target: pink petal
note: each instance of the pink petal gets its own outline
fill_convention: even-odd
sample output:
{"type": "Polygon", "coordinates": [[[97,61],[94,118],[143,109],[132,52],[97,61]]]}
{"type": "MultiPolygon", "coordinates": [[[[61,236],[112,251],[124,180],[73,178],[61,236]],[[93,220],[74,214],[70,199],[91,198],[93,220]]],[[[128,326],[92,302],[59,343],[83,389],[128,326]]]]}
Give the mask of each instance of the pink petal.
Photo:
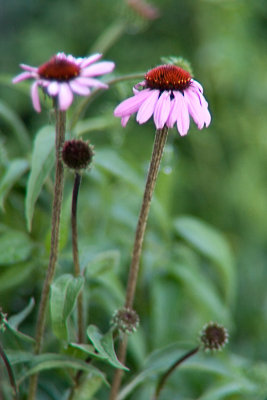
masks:
{"type": "Polygon", "coordinates": [[[186,103],[183,95],[179,91],[175,91],[174,94],[176,98],[177,104],[176,111],[177,109],[177,128],[181,136],[183,136],[187,134],[189,128],[190,122],[189,115],[186,103]]]}
{"type": "Polygon", "coordinates": [[[59,108],[64,111],[68,109],[71,104],[73,100],[73,94],[68,84],[66,83],[61,83],[58,97],[59,108]]]}
{"type": "Polygon", "coordinates": [[[87,77],[79,77],[75,79],[75,82],[79,83],[81,85],[85,86],[101,88],[106,89],[108,88],[108,85],[96,79],[87,77]]]}
{"type": "Polygon", "coordinates": [[[24,72],[15,77],[12,81],[13,84],[14,82],[14,84],[30,78],[32,78],[32,73],[28,72],[24,72]]]}
{"type": "Polygon", "coordinates": [[[198,127],[198,129],[202,129],[204,125],[204,121],[203,108],[200,103],[199,98],[192,90],[185,90],[184,92],[184,96],[188,106],[188,110],[194,121],[198,127]]]}
{"type": "Polygon", "coordinates": [[[145,89],[139,92],[138,93],[138,94],[127,99],[122,102],[116,107],[114,111],[114,115],[117,117],[121,117],[128,116],[134,113],[138,110],[140,106],[146,99],[150,94],[151,90],[149,89],[145,89]]]}
{"type": "Polygon", "coordinates": [[[125,116],[121,118],[121,124],[124,128],[126,126],[130,118],[130,115],[126,116],[125,116]]]}
{"type": "Polygon", "coordinates": [[[103,55],[98,53],[93,55],[92,55],[89,57],[82,59],[81,64],[80,62],[80,67],[83,68],[84,68],[96,61],[98,61],[102,56],[103,55]]]}
{"type": "Polygon", "coordinates": [[[52,82],[47,86],[47,91],[50,96],[57,96],[59,92],[60,88],[60,84],[56,81],[52,82]]]}
{"type": "Polygon", "coordinates": [[[177,120],[177,112],[175,106],[176,108],[176,98],[174,97],[171,101],[170,111],[169,116],[166,122],[166,124],[169,128],[173,128],[174,125],[177,120]]]}
{"type": "Polygon", "coordinates": [[[85,76],[86,77],[103,75],[104,74],[109,73],[114,69],[115,65],[115,63],[106,61],[108,62],[100,62],[92,65],[86,68],[81,70],[81,76],[85,76]]]}
{"type": "Polygon", "coordinates": [[[203,114],[205,126],[208,127],[210,124],[211,120],[211,116],[209,112],[208,108],[205,107],[203,110],[203,114]]]}
{"type": "Polygon", "coordinates": [[[37,81],[36,81],[32,84],[31,89],[31,95],[34,109],[38,112],[41,112],[40,100],[39,99],[38,86],[39,82],[37,81]]]}
{"type": "Polygon", "coordinates": [[[203,93],[203,88],[201,84],[197,81],[193,79],[192,78],[190,85],[190,87],[194,87],[202,93],[203,93]]]}
{"type": "Polygon", "coordinates": [[[69,84],[72,90],[79,95],[84,96],[88,96],[90,94],[90,90],[89,88],[85,86],[80,84],[80,83],[76,81],[78,80],[74,80],[69,83],[69,84]]]}
{"type": "Polygon", "coordinates": [[[145,123],[145,122],[149,120],[153,113],[155,108],[155,105],[158,99],[160,91],[158,90],[152,90],[150,94],[142,104],[139,109],[137,115],[136,119],[139,124],[145,123]]]}
{"type": "Polygon", "coordinates": [[[154,115],[154,121],[157,129],[162,129],[164,126],[168,118],[170,111],[171,106],[170,93],[169,91],[164,91],[159,98],[155,106],[154,115]]]}
{"type": "Polygon", "coordinates": [[[20,64],[20,67],[25,70],[29,72],[36,72],[37,74],[38,68],[34,67],[24,64],[20,64]]]}

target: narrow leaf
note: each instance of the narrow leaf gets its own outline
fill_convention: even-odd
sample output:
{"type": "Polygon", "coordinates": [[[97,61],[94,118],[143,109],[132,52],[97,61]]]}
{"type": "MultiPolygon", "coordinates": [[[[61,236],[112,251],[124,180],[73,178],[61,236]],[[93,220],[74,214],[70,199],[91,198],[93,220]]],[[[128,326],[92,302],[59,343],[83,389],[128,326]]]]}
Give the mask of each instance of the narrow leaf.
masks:
{"type": "Polygon", "coordinates": [[[52,328],[54,333],[59,339],[68,340],[69,335],[68,334],[67,320],[73,309],[75,305],[77,297],[82,288],[84,281],[83,277],[76,277],[76,278],[69,274],[65,274],[56,279],[51,286],[50,304],[50,308],[52,324],[52,328]]]}
{"type": "Polygon", "coordinates": [[[96,350],[103,358],[104,359],[116,368],[122,369],[127,371],[129,369],[122,364],[121,364],[117,358],[114,348],[113,337],[112,331],[109,331],[107,334],[103,335],[96,326],[92,325],[90,325],[87,329],[87,333],[88,337],[93,344],[96,350]]]}
{"type": "Polygon", "coordinates": [[[24,233],[19,231],[11,230],[7,229],[4,233],[1,234],[0,247],[0,266],[5,266],[22,262],[28,259],[32,251],[33,244],[28,236],[24,233]]]}
{"type": "Polygon", "coordinates": [[[39,195],[45,180],[47,177],[54,163],[54,140],[55,134],[54,129],[50,126],[45,126],[37,133],[34,144],[32,160],[31,167],[31,171],[29,177],[27,188],[26,200],[25,207],[25,212],[27,223],[28,230],[31,230],[32,221],[34,210],[35,203],[39,195]]]}
{"type": "Polygon", "coordinates": [[[8,167],[5,173],[0,182],[0,206],[3,210],[4,208],[4,201],[7,195],[12,187],[27,170],[29,166],[28,161],[23,159],[15,159],[9,163],[8,167]]]}
{"type": "Polygon", "coordinates": [[[80,382],[78,387],[75,391],[73,396],[73,400],[90,400],[103,384],[103,378],[93,374],[89,373],[89,374],[83,376],[81,382],[80,382]]]}
{"type": "Polygon", "coordinates": [[[227,301],[232,301],[235,288],[235,272],[232,252],[228,243],[223,235],[215,229],[206,223],[190,216],[178,217],[174,222],[175,231],[180,235],[200,252],[212,261],[216,267],[217,266],[223,280],[223,287],[227,301]]]}
{"type": "Polygon", "coordinates": [[[28,305],[20,312],[18,314],[11,316],[8,320],[9,326],[15,329],[19,328],[18,327],[26,318],[31,312],[35,304],[35,302],[33,298],[31,298],[28,305]]]}

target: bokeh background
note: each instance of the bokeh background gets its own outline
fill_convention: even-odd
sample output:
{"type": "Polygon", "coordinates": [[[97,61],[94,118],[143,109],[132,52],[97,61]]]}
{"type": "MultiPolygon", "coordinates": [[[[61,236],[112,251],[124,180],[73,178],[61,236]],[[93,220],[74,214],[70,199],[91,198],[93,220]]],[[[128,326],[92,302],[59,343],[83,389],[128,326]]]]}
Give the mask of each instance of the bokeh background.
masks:
{"type": "MultiPolygon", "coordinates": [[[[201,132],[192,124],[188,135],[182,139],[174,128],[170,132],[150,216],[143,257],[136,307],[143,322],[138,338],[133,340],[131,362],[136,371],[142,364],[142,359],[153,350],[167,345],[177,340],[194,339],[202,325],[212,319],[226,324],[230,331],[231,340],[226,351],[239,360],[234,366],[242,365],[250,377],[255,376],[256,387],[209,398],[245,399],[267,399],[263,383],[267,376],[267,348],[266,344],[267,320],[267,141],[266,137],[267,47],[267,2],[263,0],[151,0],[149,5],[140,1],[108,0],[91,1],[85,0],[0,0],[0,158],[0,175],[1,183],[12,160],[19,158],[30,161],[33,141],[37,131],[45,124],[53,123],[49,100],[44,101],[41,115],[33,111],[29,94],[30,83],[12,86],[10,79],[19,72],[19,63],[38,66],[60,50],[77,56],[85,56],[93,52],[103,52],[104,59],[116,61],[114,76],[144,72],[160,63],[163,56],[182,56],[191,62],[195,79],[202,83],[212,116],[212,124],[201,132]],[[231,280],[223,282],[215,263],[222,246],[228,257],[221,269],[231,280]],[[213,297],[202,299],[206,283],[218,302],[212,308],[213,297]],[[191,236],[190,223],[200,229],[195,238],[191,236]],[[189,267],[178,272],[180,263],[189,267]],[[192,272],[192,278],[187,277],[188,270],[192,272]],[[193,276],[200,282],[198,288],[193,276]]],[[[112,311],[123,302],[124,287],[140,202],[154,136],[153,121],[139,127],[132,117],[125,130],[120,125],[120,121],[113,117],[113,109],[123,99],[131,94],[131,87],[139,80],[128,80],[112,86],[88,105],[80,121],[69,135],[78,135],[94,143],[96,156],[95,166],[84,176],[79,201],[79,218],[80,246],[83,265],[104,263],[103,271],[113,262],[116,273],[90,279],[90,318],[105,331],[112,311]]],[[[9,191],[0,184],[5,197],[0,216],[0,227],[4,240],[0,241],[0,297],[2,309],[10,315],[16,314],[27,305],[31,296],[38,302],[48,257],[51,195],[51,178],[47,179],[35,208],[32,231],[28,233],[24,213],[24,203],[28,174],[28,167],[12,185],[9,191]],[[21,258],[11,257],[6,264],[3,254],[15,248],[9,230],[24,232],[30,251],[21,258]]],[[[174,379],[165,398],[199,398],[213,384],[210,377],[205,380],[183,370],[182,380],[174,379]]],[[[67,171],[64,199],[62,238],[59,272],[71,271],[71,252],[68,210],[73,178],[67,171]]],[[[34,335],[35,308],[21,329],[34,335]]],[[[14,345],[5,338],[8,347],[14,345]]],[[[146,395],[141,391],[136,399],[146,395]]],[[[62,376],[59,383],[64,387],[62,376]]]]}

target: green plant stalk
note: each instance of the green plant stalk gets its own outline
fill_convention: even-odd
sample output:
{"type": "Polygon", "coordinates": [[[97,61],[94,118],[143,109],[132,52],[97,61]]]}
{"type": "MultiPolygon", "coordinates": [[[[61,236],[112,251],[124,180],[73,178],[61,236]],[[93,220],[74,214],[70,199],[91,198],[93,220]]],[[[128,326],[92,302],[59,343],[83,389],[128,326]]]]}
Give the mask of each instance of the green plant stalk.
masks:
{"type": "MultiPolygon", "coordinates": [[[[74,270],[74,274],[76,277],[80,276],[80,266],[79,262],[78,243],[77,220],[77,204],[79,189],[81,181],[81,175],[77,172],[75,172],[75,178],[72,197],[72,211],[71,216],[72,216],[71,220],[72,230],[72,248],[73,256],[74,270]]],[[[78,330],[78,343],[84,343],[84,325],[83,302],[83,297],[82,292],[78,295],[77,304],[77,308],[78,330]]]]}
{"type": "MultiPolygon", "coordinates": [[[[56,118],[56,128],[55,145],[56,159],[55,176],[54,193],[52,213],[51,242],[49,263],[42,291],[37,320],[36,335],[36,340],[34,352],[36,356],[41,353],[46,317],[46,311],[49,297],[50,287],[52,283],[55,272],[58,255],[59,231],[61,210],[63,193],[64,177],[64,169],[61,157],[61,151],[65,140],[66,122],[66,115],[65,111],[58,110],[56,106],[55,110],[56,118]]],[[[35,400],[38,376],[39,375],[35,374],[30,377],[28,400],[35,400]]]]}
{"type": "Polygon", "coordinates": [[[165,385],[166,382],[169,377],[174,371],[178,366],[179,366],[186,360],[195,354],[199,351],[200,347],[199,346],[188,352],[183,356],[173,363],[169,369],[165,372],[159,380],[156,389],[155,394],[152,400],[157,400],[159,396],[160,393],[165,385]]]}
{"type": "MultiPolygon", "coordinates": [[[[14,399],[18,399],[18,394],[16,382],[14,374],[11,366],[7,356],[6,355],[4,350],[0,343],[0,355],[5,365],[9,378],[10,383],[13,390],[13,397],[14,399]]],[[[0,399],[1,397],[1,391],[0,393],[0,399]]]]}
{"type": "MultiPolygon", "coordinates": [[[[164,147],[167,139],[168,129],[165,125],[163,129],[158,129],[156,132],[152,155],[146,182],[144,194],[136,230],[131,263],[128,278],[125,303],[125,308],[132,308],[135,294],[138,275],[143,242],[144,238],[150,206],[157,178],[160,164],[162,158],[164,147]]],[[[113,380],[109,400],[115,400],[116,398],[120,387],[123,371],[118,368],[115,372],[113,380]]],[[[125,335],[119,346],[118,355],[119,360],[123,363],[125,362],[127,346],[127,335],[125,335]]]]}

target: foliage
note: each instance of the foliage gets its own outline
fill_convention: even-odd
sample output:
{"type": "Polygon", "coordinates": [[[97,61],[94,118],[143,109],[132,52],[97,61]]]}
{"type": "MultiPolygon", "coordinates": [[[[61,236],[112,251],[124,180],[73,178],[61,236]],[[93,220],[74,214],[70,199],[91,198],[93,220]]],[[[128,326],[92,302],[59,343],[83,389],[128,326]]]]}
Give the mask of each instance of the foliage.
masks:
{"type": "MultiPolygon", "coordinates": [[[[158,377],[189,349],[196,346],[198,334],[205,323],[211,320],[224,324],[230,331],[230,343],[221,354],[200,353],[185,363],[171,376],[162,395],[163,399],[239,400],[266,399],[267,348],[266,343],[266,268],[267,204],[265,119],[266,99],[266,20],[267,8],[265,1],[215,0],[154,0],[153,5],[159,8],[159,19],[150,21],[141,17],[123,0],[93,1],[55,1],[23,2],[12,0],[3,4],[1,51],[3,55],[0,70],[0,306],[8,316],[0,339],[14,372],[22,400],[26,397],[29,375],[40,371],[39,399],[67,399],[78,370],[83,372],[74,400],[107,399],[115,367],[127,370],[118,399],[151,399],[154,393],[158,377]],[[92,168],[84,173],[79,196],[78,219],[80,261],[84,278],[73,278],[70,223],[70,201],[74,177],[71,172],[66,172],[60,238],[60,252],[56,275],[51,291],[49,316],[43,354],[33,357],[36,316],[49,255],[54,165],[54,117],[49,99],[43,99],[43,113],[37,115],[31,108],[28,83],[12,86],[11,79],[18,71],[19,63],[38,65],[60,50],[79,56],[95,51],[104,53],[105,58],[117,62],[109,90],[96,93],[87,99],[76,99],[67,116],[67,137],[83,137],[94,145],[95,155],[92,168]],[[113,108],[131,92],[131,87],[142,79],[118,79],[125,74],[143,72],[160,63],[161,56],[188,57],[193,67],[195,79],[203,83],[213,118],[210,129],[199,132],[191,126],[189,135],[181,139],[175,129],[171,130],[165,150],[148,223],[135,304],[141,322],[138,332],[129,338],[129,353],[125,367],[117,360],[117,341],[113,337],[109,323],[115,310],[123,305],[135,230],[154,133],[153,123],[140,126],[132,119],[124,130],[113,116],[113,108]],[[88,323],[86,343],[76,344],[77,317],[75,307],[80,290],[84,293],[88,323]]],[[[1,361],[3,380],[3,399],[12,399],[7,373],[1,361]]]]}

